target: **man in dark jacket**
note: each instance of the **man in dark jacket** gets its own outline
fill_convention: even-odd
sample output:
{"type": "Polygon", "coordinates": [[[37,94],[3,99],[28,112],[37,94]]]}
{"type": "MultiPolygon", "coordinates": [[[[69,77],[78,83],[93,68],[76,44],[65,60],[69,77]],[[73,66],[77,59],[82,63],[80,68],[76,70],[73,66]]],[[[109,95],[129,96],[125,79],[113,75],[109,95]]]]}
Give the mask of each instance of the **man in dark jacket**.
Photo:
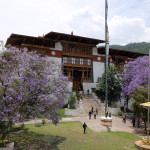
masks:
{"type": "Polygon", "coordinates": [[[87,126],[85,122],[84,122],[83,126],[84,132],[84,135],[87,127],[87,126]]]}
{"type": "Polygon", "coordinates": [[[89,119],[91,119],[91,115],[92,115],[91,111],[89,111],[89,119]]]}

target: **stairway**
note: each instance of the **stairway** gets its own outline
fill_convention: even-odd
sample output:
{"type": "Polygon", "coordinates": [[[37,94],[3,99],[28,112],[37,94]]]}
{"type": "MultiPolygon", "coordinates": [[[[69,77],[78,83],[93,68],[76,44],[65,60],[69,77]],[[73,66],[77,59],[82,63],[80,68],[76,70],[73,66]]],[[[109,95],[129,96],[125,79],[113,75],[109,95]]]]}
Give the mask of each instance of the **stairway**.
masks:
{"type": "Polygon", "coordinates": [[[102,105],[100,104],[102,103],[98,103],[94,98],[92,95],[83,95],[82,97],[83,101],[82,99],[82,104],[84,109],[83,113],[80,114],[80,116],[88,116],[89,112],[93,106],[94,110],[95,111],[97,107],[98,111],[98,116],[104,115],[104,109],[102,105]]]}
{"type": "Polygon", "coordinates": [[[79,81],[73,81],[73,86],[76,90],[80,91],[83,91],[82,83],[79,81]]]}

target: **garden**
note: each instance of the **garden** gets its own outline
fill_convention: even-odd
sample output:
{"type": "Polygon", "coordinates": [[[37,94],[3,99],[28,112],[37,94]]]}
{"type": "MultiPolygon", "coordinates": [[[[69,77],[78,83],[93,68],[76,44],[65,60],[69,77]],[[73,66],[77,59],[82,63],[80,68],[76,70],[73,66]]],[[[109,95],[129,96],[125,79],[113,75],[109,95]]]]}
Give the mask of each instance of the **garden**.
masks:
{"type": "Polygon", "coordinates": [[[126,132],[94,132],[88,128],[86,134],[83,134],[83,130],[82,125],[80,122],[62,122],[64,123],[60,123],[56,126],[52,124],[48,124],[42,125],[37,127],[35,124],[31,124],[25,125],[26,126],[22,129],[16,126],[13,128],[13,132],[8,135],[6,139],[10,140],[15,142],[15,150],[38,150],[36,149],[45,150],[111,150],[136,150],[134,143],[141,138],[137,136],[126,132]]]}
{"type": "MultiPolygon", "coordinates": [[[[0,147],[4,147],[11,142],[15,142],[15,150],[38,150],[36,149],[45,150],[53,149],[68,150],[101,150],[99,149],[105,150],[109,149],[120,150],[127,149],[132,150],[136,149],[134,143],[141,138],[140,137],[126,132],[94,132],[87,128],[87,134],[83,134],[82,124],[79,122],[63,122],[59,123],[62,117],[66,117],[63,107],[65,99],[67,98],[66,94],[68,91],[68,78],[62,74],[60,66],[46,56],[42,57],[35,52],[21,51],[12,47],[0,53],[0,107],[0,147]],[[17,126],[15,125],[25,121],[34,119],[35,118],[47,118],[51,123],[42,122],[41,124],[32,124],[17,126]]],[[[121,96],[121,89],[124,97],[126,99],[127,105],[130,98],[132,98],[136,101],[133,104],[133,113],[134,117],[142,118],[144,120],[145,128],[148,121],[147,115],[147,111],[140,106],[140,103],[146,102],[148,98],[147,91],[147,84],[148,76],[147,75],[148,71],[147,67],[148,57],[138,58],[136,61],[132,61],[127,64],[123,79],[123,84],[121,79],[115,75],[116,73],[114,68],[110,67],[111,79],[109,80],[116,81],[111,83],[110,89],[112,92],[111,96],[117,92],[115,99],[108,101],[109,105],[115,101],[112,100],[120,100],[121,96]],[[135,66],[134,71],[131,72],[131,67],[135,66]],[[140,69],[144,69],[140,71],[142,75],[138,73],[140,69]],[[136,64],[141,64],[136,66],[136,64]]],[[[104,95],[105,89],[99,86],[96,93],[100,96],[104,95]]],[[[74,110],[74,97],[72,97],[69,104],[74,110]]],[[[98,82],[103,83],[102,79],[98,82]]]]}

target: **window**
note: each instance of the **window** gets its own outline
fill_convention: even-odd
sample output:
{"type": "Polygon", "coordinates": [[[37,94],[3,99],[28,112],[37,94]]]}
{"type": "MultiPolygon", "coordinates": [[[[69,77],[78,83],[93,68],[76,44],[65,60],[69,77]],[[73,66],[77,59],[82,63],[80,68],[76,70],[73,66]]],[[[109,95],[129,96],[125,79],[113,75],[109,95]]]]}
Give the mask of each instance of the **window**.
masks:
{"type": "Polygon", "coordinates": [[[83,65],[83,60],[84,59],[80,58],[80,65],[83,65]]]}
{"type": "Polygon", "coordinates": [[[88,65],[91,65],[91,59],[86,60],[88,61],[88,65]]]}
{"type": "Polygon", "coordinates": [[[72,58],[72,64],[75,64],[75,58],[72,58]]]}
{"type": "Polygon", "coordinates": [[[64,64],[67,63],[67,57],[63,57],[63,62],[64,64]]]}

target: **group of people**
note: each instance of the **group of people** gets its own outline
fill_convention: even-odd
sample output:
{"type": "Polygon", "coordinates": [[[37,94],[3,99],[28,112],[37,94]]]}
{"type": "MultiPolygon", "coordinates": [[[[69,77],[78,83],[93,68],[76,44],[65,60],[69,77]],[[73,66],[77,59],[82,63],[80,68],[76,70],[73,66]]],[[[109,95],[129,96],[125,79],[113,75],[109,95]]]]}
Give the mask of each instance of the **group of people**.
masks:
{"type": "Polygon", "coordinates": [[[90,120],[93,113],[94,119],[96,119],[96,116],[98,115],[98,111],[97,107],[94,111],[94,109],[91,105],[91,110],[89,112],[89,118],[90,120]]]}
{"type": "MultiPolygon", "coordinates": [[[[132,123],[133,127],[135,127],[140,128],[142,121],[142,119],[138,118],[137,119],[134,117],[132,117],[132,123]]],[[[124,123],[126,123],[126,117],[127,119],[126,114],[123,114],[122,117],[123,118],[122,121],[124,123]]]]}
{"type": "Polygon", "coordinates": [[[107,117],[105,118],[110,117],[111,117],[111,112],[106,112],[105,116],[107,117]]]}
{"type": "Polygon", "coordinates": [[[132,119],[132,123],[133,127],[141,128],[139,127],[141,127],[142,119],[138,118],[136,119],[134,116],[132,119]]]}

